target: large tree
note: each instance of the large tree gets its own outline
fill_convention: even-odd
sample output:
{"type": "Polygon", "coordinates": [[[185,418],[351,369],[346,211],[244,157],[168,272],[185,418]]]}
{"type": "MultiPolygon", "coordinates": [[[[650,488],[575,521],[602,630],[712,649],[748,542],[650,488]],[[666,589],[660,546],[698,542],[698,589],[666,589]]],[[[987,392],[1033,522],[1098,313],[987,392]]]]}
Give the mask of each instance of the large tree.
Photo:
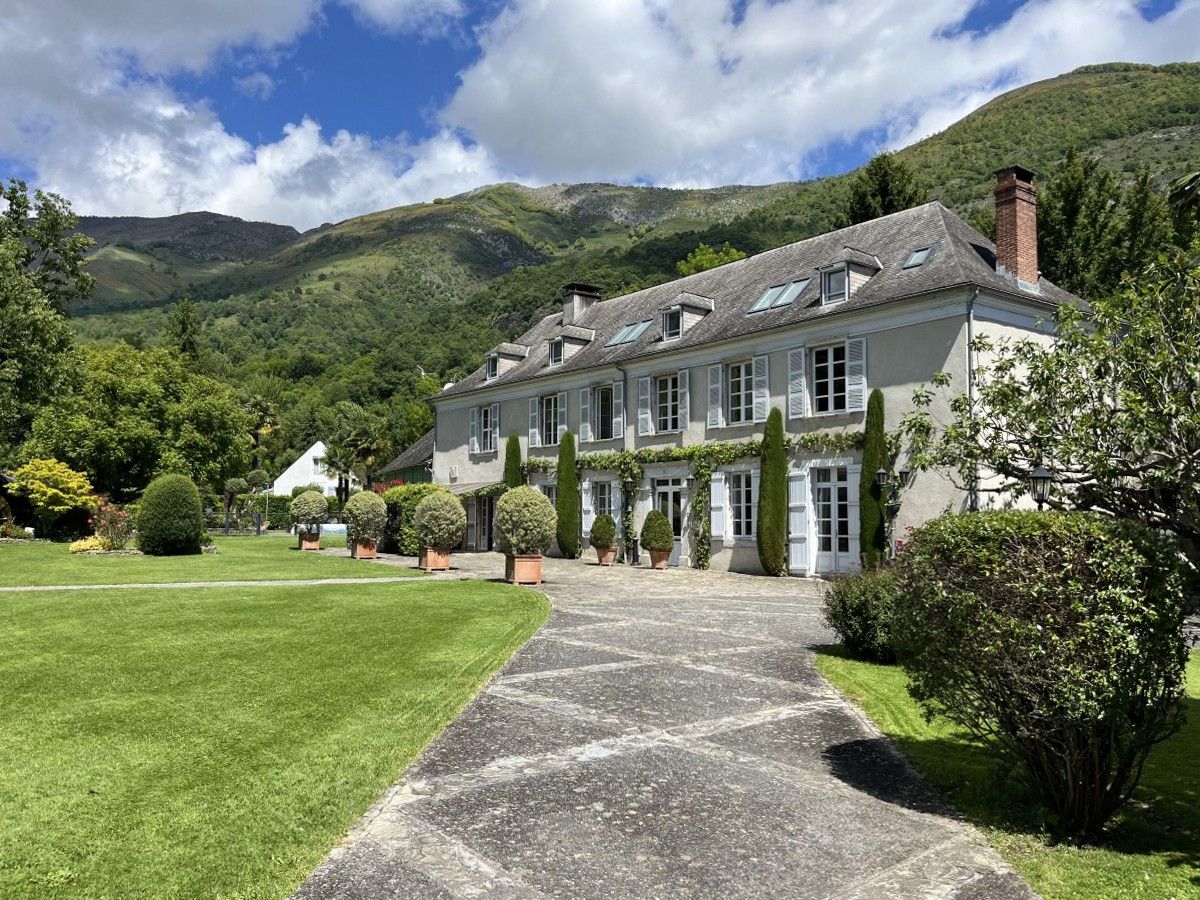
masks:
{"type": "Polygon", "coordinates": [[[903,160],[891,153],[883,152],[874,157],[870,162],[856,173],[850,183],[850,192],[843,215],[846,224],[853,225],[919,205],[927,201],[927,193],[914,172],[903,160]]]}
{"type": "Polygon", "coordinates": [[[0,194],[6,208],[0,213],[0,240],[13,238],[21,248],[20,261],[43,294],[59,312],[66,313],[73,302],[88,298],[94,289],[94,279],[82,270],[83,257],[94,241],[75,231],[77,221],[68,202],[56,194],[36,191],[31,201],[25,181],[10,179],[8,185],[0,194]]]}
{"type": "Polygon", "coordinates": [[[999,342],[978,338],[975,350],[992,358],[977,374],[975,397],[952,396],[948,421],[937,421],[930,411],[936,388],[921,388],[916,397],[919,408],[905,418],[902,427],[917,468],[945,467],[967,485],[982,471],[982,490],[1019,495],[1027,493],[1029,473],[1041,464],[1054,475],[1050,506],[1097,510],[1177,535],[1194,571],[1200,570],[1200,241],[1188,250],[1161,256],[1114,296],[1096,298],[1089,313],[1071,306],[1059,310],[1056,339],[1049,343],[1029,339],[999,342]]]}

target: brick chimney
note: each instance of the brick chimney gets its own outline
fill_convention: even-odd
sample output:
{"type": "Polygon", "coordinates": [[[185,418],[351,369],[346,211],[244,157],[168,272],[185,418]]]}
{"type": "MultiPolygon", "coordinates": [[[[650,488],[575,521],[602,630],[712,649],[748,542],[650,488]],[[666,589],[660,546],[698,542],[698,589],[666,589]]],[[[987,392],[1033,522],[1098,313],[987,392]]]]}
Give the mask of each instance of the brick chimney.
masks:
{"type": "Polygon", "coordinates": [[[564,286],[563,291],[563,325],[574,325],[583,312],[602,299],[600,288],[579,283],[571,283],[564,286]]]}
{"type": "Polygon", "coordinates": [[[1036,188],[1033,183],[1035,172],[1019,166],[1010,166],[996,171],[997,182],[994,190],[996,219],[996,271],[1011,278],[1015,278],[1020,285],[1037,289],[1038,280],[1036,188]]]}

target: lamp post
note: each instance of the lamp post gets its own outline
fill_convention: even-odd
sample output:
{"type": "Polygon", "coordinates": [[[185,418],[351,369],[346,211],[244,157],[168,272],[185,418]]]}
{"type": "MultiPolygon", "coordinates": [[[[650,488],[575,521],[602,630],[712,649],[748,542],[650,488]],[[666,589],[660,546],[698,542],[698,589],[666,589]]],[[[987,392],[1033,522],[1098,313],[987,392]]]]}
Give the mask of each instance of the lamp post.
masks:
{"type": "Polygon", "coordinates": [[[1039,511],[1043,510],[1044,505],[1048,500],[1053,479],[1052,473],[1039,463],[1029,475],[1030,490],[1039,511]]]}

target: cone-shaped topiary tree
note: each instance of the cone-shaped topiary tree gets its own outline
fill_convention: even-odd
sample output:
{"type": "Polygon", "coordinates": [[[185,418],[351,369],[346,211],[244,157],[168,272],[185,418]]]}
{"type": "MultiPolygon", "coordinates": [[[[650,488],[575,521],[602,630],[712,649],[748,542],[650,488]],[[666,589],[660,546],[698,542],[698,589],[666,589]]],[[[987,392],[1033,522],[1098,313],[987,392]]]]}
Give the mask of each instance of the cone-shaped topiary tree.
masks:
{"type": "Polygon", "coordinates": [[[860,485],[860,525],[862,564],[865,570],[878,568],[886,559],[886,499],[880,486],[876,480],[876,473],[879,468],[890,469],[886,446],[887,440],[884,428],[884,400],[882,392],[877,388],[870,392],[865,418],[862,466],[860,485]]]}
{"type": "Polygon", "coordinates": [[[574,435],[568,431],[563,434],[560,444],[557,466],[557,497],[556,501],[557,523],[556,533],[559,549],[565,557],[573,559],[579,557],[581,541],[581,509],[579,480],[576,468],[576,449],[574,435]]]}
{"type": "Polygon", "coordinates": [[[504,484],[510,489],[524,485],[524,476],[522,468],[521,452],[519,438],[516,433],[511,433],[507,439],[504,464],[504,484]]]}
{"type": "Polygon", "coordinates": [[[782,415],[779,409],[773,407],[767,419],[761,450],[759,488],[756,524],[756,542],[761,565],[767,574],[779,576],[787,574],[787,481],[788,465],[782,415]]]}

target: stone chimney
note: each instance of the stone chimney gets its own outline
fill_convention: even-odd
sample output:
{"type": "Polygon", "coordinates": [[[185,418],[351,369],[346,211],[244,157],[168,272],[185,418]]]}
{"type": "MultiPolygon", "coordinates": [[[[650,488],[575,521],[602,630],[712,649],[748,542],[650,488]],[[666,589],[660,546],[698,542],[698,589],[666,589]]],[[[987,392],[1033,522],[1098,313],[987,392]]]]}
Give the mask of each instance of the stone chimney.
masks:
{"type": "Polygon", "coordinates": [[[563,325],[570,325],[576,324],[580,316],[589,308],[602,299],[601,290],[596,287],[579,283],[571,283],[564,286],[563,291],[563,325]]]}
{"type": "Polygon", "coordinates": [[[1019,166],[1010,166],[996,171],[997,182],[994,190],[996,219],[996,265],[998,273],[1017,280],[1019,286],[1036,289],[1038,281],[1036,189],[1033,183],[1035,172],[1019,166]]]}

